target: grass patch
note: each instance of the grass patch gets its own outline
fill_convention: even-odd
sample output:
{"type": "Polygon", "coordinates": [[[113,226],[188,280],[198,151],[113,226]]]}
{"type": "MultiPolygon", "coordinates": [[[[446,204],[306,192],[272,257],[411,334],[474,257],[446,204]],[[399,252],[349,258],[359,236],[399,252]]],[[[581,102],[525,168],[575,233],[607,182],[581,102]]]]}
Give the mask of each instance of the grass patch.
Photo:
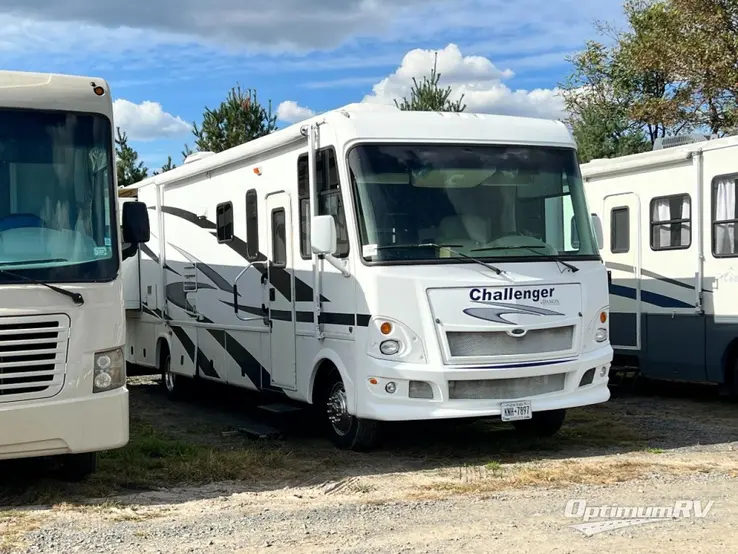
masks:
{"type": "Polygon", "coordinates": [[[6,483],[0,483],[0,504],[15,506],[33,504],[52,504],[62,501],[74,501],[84,497],[98,498],[138,490],[149,490],[180,485],[195,485],[218,481],[239,480],[253,480],[267,477],[278,478],[290,472],[291,452],[278,444],[241,442],[215,446],[182,440],[156,429],[148,423],[132,418],[129,444],[124,448],[100,454],[99,470],[82,483],[67,483],[48,478],[38,480],[38,473],[6,483]]]}
{"type": "Polygon", "coordinates": [[[716,467],[713,462],[696,463],[680,462],[652,462],[645,460],[621,460],[585,461],[566,460],[562,461],[505,466],[489,472],[482,478],[471,480],[442,480],[426,485],[423,490],[413,495],[420,498],[443,496],[447,494],[474,494],[543,486],[559,488],[575,485],[608,485],[635,480],[652,473],[675,475],[699,472],[721,471],[730,473],[730,469],[735,470],[735,466],[716,467]]]}
{"type": "Polygon", "coordinates": [[[25,539],[26,534],[36,529],[39,525],[38,521],[27,512],[12,510],[0,511],[0,553],[4,554],[19,551],[24,547],[25,539]]]}
{"type": "Polygon", "coordinates": [[[648,448],[647,447],[646,452],[653,454],[661,454],[665,452],[665,450],[661,448],[648,448]]]}

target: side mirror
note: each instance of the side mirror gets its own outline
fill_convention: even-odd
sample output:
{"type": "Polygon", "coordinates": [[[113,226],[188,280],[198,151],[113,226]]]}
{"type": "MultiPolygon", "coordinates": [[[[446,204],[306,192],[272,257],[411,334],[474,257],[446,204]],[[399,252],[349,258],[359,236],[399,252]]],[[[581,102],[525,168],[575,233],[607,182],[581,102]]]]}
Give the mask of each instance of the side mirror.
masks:
{"type": "Polygon", "coordinates": [[[329,215],[322,215],[313,217],[311,224],[311,247],[313,252],[320,255],[324,255],[333,254],[337,249],[337,235],[335,222],[333,216],[329,215]]]}
{"type": "Polygon", "coordinates": [[[150,239],[150,228],[148,212],[145,202],[131,201],[123,203],[122,208],[122,242],[132,244],[147,243],[150,239]]]}
{"type": "Polygon", "coordinates": [[[598,249],[602,249],[604,245],[604,236],[602,223],[598,215],[592,212],[591,217],[592,225],[594,230],[596,239],[598,244],[598,249]]]}

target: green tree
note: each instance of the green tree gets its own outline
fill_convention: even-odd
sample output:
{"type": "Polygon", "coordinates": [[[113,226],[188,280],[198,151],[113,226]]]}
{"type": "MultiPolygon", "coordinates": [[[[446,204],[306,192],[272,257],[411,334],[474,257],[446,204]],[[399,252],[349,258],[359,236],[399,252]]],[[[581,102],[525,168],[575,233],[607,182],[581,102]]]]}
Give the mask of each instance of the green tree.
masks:
{"type": "Polygon", "coordinates": [[[656,24],[661,19],[660,6],[648,4],[641,0],[627,0],[625,10],[630,29],[625,32],[617,32],[606,24],[597,23],[598,33],[610,37],[611,47],[594,40],[588,41],[585,48],[569,59],[573,66],[572,74],[560,86],[571,126],[580,146],[583,159],[619,156],[648,150],[658,138],[679,133],[692,128],[695,123],[690,111],[691,97],[689,89],[681,83],[673,67],[664,63],[642,64],[642,42],[645,37],[653,37],[656,24]]]}
{"type": "Polygon", "coordinates": [[[448,100],[453,92],[451,87],[441,88],[439,85],[441,74],[437,72],[437,52],[434,58],[434,64],[429,76],[424,76],[422,82],[418,83],[417,79],[413,77],[413,86],[410,92],[410,98],[404,97],[401,102],[394,100],[395,104],[399,109],[407,111],[430,111],[463,112],[467,105],[462,103],[464,95],[462,94],[458,100],[454,101],[448,100]]]}
{"type": "Polygon", "coordinates": [[[177,165],[172,162],[172,160],[171,156],[168,156],[168,160],[167,161],[159,170],[155,170],[153,171],[153,175],[159,175],[157,174],[163,173],[175,168],[176,166],[177,165]]]}
{"type": "Polygon", "coordinates": [[[637,24],[630,38],[632,59],[640,71],[657,71],[668,72],[676,78],[679,89],[688,101],[688,113],[692,125],[708,132],[720,135],[733,131],[738,123],[738,2],[727,0],[626,0],[626,11],[637,24]]]}
{"type": "Polygon", "coordinates": [[[116,166],[118,186],[121,187],[130,185],[138,182],[144,179],[148,176],[148,171],[143,162],[138,160],[138,154],[128,143],[128,138],[126,133],[121,131],[118,126],[116,129],[117,136],[115,141],[117,160],[116,166]]]}
{"type": "MultiPolygon", "coordinates": [[[[229,91],[226,99],[215,109],[205,108],[201,125],[193,124],[192,132],[196,139],[195,146],[200,151],[220,152],[273,132],[276,128],[277,115],[273,114],[271,100],[266,107],[259,102],[255,90],[251,89],[244,91],[238,85],[229,91]]],[[[184,157],[193,152],[186,144],[185,149],[182,153],[184,157]]]]}

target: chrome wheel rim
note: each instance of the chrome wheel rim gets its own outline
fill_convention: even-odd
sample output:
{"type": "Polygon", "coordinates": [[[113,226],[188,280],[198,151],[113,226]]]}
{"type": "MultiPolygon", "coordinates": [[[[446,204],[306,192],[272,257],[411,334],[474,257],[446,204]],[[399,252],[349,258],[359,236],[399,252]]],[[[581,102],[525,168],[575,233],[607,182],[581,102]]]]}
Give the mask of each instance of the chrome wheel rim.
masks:
{"type": "Polygon", "coordinates": [[[165,385],[168,391],[173,391],[175,384],[175,375],[171,371],[170,366],[170,362],[171,358],[168,356],[165,360],[164,375],[165,385]]]}
{"type": "Polygon", "coordinates": [[[351,424],[351,416],[348,412],[347,407],[347,402],[345,390],[343,384],[339,382],[333,386],[329,394],[326,404],[328,419],[336,433],[341,436],[345,435],[349,432],[351,424]]]}

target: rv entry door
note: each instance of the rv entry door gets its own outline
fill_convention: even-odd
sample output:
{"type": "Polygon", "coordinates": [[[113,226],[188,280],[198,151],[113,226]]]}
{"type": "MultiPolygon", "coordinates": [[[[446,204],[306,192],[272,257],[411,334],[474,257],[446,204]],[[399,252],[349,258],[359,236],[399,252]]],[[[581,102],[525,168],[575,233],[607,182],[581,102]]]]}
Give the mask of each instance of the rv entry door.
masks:
{"type": "Polygon", "coordinates": [[[641,350],[641,273],[640,269],[641,251],[640,201],[638,195],[631,193],[621,193],[604,197],[603,212],[600,217],[604,224],[604,236],[603,255],[610,278],[611,343],[614,349],[625,350],[641,350]]]}
{"type": "Polygon", "coordinates": [[[268,300],[270,308],[271,334],[271,365],[269,369],[271,376],[271,384],[290,390],[296,390],[296,333],[295,290],[293,256],[293,237],[290,196],[285,192],[278,192],[266,196],[266,211],[268,226],[268,300]]]}

